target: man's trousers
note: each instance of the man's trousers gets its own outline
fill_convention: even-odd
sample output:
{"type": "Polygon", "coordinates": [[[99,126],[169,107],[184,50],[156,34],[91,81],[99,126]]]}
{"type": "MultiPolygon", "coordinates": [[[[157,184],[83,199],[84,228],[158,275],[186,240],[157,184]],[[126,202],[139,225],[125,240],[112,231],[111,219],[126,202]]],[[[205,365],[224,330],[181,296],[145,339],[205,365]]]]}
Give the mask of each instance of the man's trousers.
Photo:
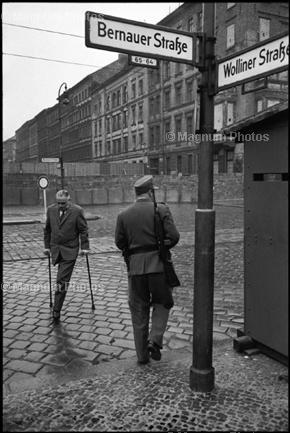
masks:
{"type": "Polygon", "coordinates": [[[53,309],[57,312],[60,312],[64,301],[74,267],[76,260],[64,260],[60,255],[57,262],[58,264],[58,269],[56,283],[56,287],[54,301],[54,305],[53,309]]]}
{"type": "Polygon", "coordinates": [[[128,277],[129,287],[129,306],[131,313],[135,346],[138,361],[144,361],[148,359],[148,341],[155,343],[161,348],[163,344],[163,336],[167,325],[170,309],[174,305],[172,295],[172,289],[167,285],[164,273],[152,273],[154,274],[136,275],[128,277]],[[151,329],[149,334],[150,306],[153,306],[151,321],[151,329]]]}

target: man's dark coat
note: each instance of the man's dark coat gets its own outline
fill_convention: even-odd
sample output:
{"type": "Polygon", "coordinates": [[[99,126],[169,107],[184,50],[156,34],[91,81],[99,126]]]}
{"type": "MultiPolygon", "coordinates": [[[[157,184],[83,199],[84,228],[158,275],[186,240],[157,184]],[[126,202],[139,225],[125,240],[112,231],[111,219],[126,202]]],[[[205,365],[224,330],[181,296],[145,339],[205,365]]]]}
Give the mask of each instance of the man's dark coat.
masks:
{"type": "Polygon", "coordinates": [[[65,213],[65,214],[60,222],[59,211],[57,204],[53,204],[47,208],[47,218],[44,230],[44,243],[46,248],[51,250],[52,262],[54,266],[56,264],[60,252],[63,260],[75,260],[77,257],[79,249],[79,239],[80,237],[81,249],[87,250],[89,249],[88,228],[86,220],[84,216],[83,209],[79,206],[75,204],[70,204],[65,213]]]}
{"type": "MultiPolygon", "coordinates": [[[[129,249],[139,247],[151,245],[153,246],[157,244],[154,227],[154,205],[150,198],[138,198],[136,202],[123,211],[118,215],[115,232],[115,242],[118,248],[122,250],[125,248],[129,249]]],[[[134,254],[129,257],[130,263],[130,267],[129,276],[164,272],[164,267],[157,250],[143,253],[134,254]]],[[[175,225],[170,211],[167,205],[163,204],[158,204],[159,213],[160,213],[164,229],[164,238],[169,242],[168,247],[172,248],[179,240],[180,235],[175,225]]]]}

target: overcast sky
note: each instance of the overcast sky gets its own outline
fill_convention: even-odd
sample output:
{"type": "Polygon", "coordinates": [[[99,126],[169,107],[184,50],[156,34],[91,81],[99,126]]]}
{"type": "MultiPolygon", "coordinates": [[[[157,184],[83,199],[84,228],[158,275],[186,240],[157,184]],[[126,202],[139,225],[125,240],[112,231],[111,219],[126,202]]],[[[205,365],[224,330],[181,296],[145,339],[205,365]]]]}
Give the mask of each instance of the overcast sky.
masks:
{"type": "Polygon", "coordinates": [[[56,102],[59,88],[63,82],[67,82],[68,87],[72,87],[86,76],[117,59],[119,53],[89,48],[85,47],[85,12],[90,11],[155,24],[178,7],[181,3],[164,2],[138,3],[100,3],[96,2],[88,3],[62,3],[42,2],[32,3],[2,2],[2,40],[3,57],[3,139],[5,140],[13,136],[18,128],[24,123],[35,116],[43,109],[53,106],[56,102]],[[54,62],[46,60],[28,58],[20,56],[40,57],[44,59],[57,60],[94,66],[94,67],[54,62]],[[12,26],[11,24],[52,31],[50,32],[12,26]],[[63,32],[71,35],[62,35],[54,32],[63,32]]]}

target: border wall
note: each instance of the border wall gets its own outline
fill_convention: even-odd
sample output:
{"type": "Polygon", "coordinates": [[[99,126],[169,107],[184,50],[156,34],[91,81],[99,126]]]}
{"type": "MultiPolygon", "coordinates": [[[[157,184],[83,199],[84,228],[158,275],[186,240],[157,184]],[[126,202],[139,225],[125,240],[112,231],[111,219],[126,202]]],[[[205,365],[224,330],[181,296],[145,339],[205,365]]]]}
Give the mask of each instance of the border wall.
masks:
{"type": "MultiPolygon", "coordinates": [[[[136,180],[146,172],[144,164],[121,164],[83,163],[66,163],[65,168],[65,188],[69,190],[73,201],[81,206],[126,203],[131,203],[135,199],[133,186],[136,180]]],[[[60,171],[56,164],[50,163],[27,163],[15,164],[3,168],[3,206],[10,206],[43,205],[43,193],[38,184],[38,179],[44,174],[49,180],[49,185],[46,191],[48,205],[55,201],[55,192],[60,189],[60,171]]],[[[157,201],[164,201],[170,203],[197,203],[198,183],[198,175],[181,176],[174,174],[154,176],[154,182],[159,188],[156,192],[157,201]]],[[[243,199],[243,173],[214,173],[214,200],[243,199]]]]}

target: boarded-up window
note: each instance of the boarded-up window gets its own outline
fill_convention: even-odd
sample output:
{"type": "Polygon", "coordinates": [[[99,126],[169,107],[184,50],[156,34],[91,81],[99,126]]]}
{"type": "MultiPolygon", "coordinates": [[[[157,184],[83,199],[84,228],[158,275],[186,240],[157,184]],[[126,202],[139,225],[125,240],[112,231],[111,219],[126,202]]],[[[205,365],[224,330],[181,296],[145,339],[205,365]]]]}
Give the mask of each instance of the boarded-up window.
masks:
{"type": "Polygon", "coordinates": [[[263,18],[259,18],[259,40],[262,41],[269,38],[270,36],[270,19],[263,18]]]}
{"type": "Polygon", "coordinates": [[[280,100],[272,99],[267,99],[267,108],[268,108],[272,106],[280,103],[280,100]]]}
{"type": "Polygon", "coordinates": [[[234,119],[234,104],[229,102],[227,105],[227,125],[229,125],[233,123],[234,119]]]}
{"type": "Polygon", "coordinates": [[[262,99],[258,99],[257,102],[257,112],[261,112],[263,108],[263,101],[262,99]]]}
{"type": "Polygon", "coordinates": [[[234,24],[227,26],[227,43],[226,47],[229,48],[235,45],[235,26],[234,24]]]}
{"type": "Polygon", "coordinates": [[[214,130],[215,128],[218,132],[223,126],[223,104],[216,104],[214,108],[214,130]]]}

